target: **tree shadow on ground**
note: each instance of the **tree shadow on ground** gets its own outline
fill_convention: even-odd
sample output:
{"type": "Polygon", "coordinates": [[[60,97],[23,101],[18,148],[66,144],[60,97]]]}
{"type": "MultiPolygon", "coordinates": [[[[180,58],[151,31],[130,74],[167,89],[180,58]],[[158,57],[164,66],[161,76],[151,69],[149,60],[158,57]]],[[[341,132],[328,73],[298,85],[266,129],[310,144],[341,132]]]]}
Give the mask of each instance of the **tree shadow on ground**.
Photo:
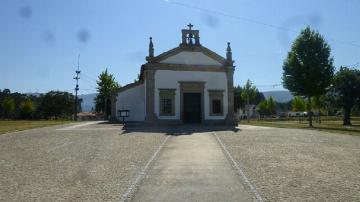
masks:
{"type": "Polygon", "coordinates": [[[186,124],[182,125],[160,126],[151,126],[139,124],[135,125],[124,125],[121,134],[138,133],[163,133],[167,135],[177,136],[182,135],[191,135],[194,133],[207,133],[217,131],[229,131],[236,132],[240,131],[240,129],[234,126],[214,125],[186,124]]]}

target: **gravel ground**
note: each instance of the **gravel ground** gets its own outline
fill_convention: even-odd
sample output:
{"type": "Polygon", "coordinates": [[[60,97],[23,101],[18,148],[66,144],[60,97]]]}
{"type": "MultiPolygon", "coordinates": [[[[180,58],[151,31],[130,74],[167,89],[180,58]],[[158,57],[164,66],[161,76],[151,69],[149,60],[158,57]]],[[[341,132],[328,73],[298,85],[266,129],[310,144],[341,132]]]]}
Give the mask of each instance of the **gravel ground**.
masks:
{"type": "Polygon", "coordinates": [[[107,124],[96,124],[62,130],[56,130],[65,126],[29,130],[21,132],[0,135],[0,201],[118,201],[131,183],[135,176],[166,137],[162,132],[135,132],[123,133],[119,126],[107,124]]]}
{"type": "Polygon", "coordinates": [[[344,135],[309,130],[289,129],[270,128],[251,126],[240,126],[241,130],[237,132],[224,132],[218,131],[217,134],[225,144],[232,155],[242,166],[247,175],[265,200],[270,201],[360,201],[360,137],[356,136],[344,135]]]}

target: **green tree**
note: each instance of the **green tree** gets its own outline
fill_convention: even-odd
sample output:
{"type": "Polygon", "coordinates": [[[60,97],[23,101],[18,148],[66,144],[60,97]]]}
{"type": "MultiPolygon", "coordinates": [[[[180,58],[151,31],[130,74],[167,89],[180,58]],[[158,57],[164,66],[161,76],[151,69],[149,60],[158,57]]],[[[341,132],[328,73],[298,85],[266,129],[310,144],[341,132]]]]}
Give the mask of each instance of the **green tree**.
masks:
{"type": "Polygon", "coordinates": [[[326,110],[328,115],[335,115],[336,113],[340,108],[340,111],[342,107],[338,107],[341,106],[341,102],[337,98],[337,94],[333,86],[334,85],[332,85],[324,96],[324,107],[326,110]]]}
{"type": "Polygon", "coordinates": [[[265,96],[261,92],[257,91],[255,97],[253,101],[253,104],[257,105],[258,104],[262,101],[266,100],[265,96]]]}
{"type": "MultiPolygon", "coordinates": [[[[291,107],[293,112],[301,112],[305,111],[307,104],[300,96],[296,96],[291,102],[291,107]]],[[[301,118],[299,115],[298,119],[299,123],[301,122],[301,118]]]]}
{"type": "Polygon", "coordinates": [[[268,115],[272,115],[276,113],[276,104],[271,95],[267,100],[264,100],[259,103],[257,107],[258,107],[258,111],[260,114],[260,116],[268,115]]]}
{"type": "Polygon", "coordinates": [[[276,113],[276,104],[272,97],[273,96],[270,96],[267,101],[267,109],[270,115],[272,115],[276,113]]]}
{"type": "Polygon", "coordinates": [[[139,74],[137,74],[137,78],[135,80],[134,78],[134,83],[137,82],[139,82],[141,79],[141,75],[139,74]]]}
{"type": "Polygon", "coordinates": [[[95,99],[95,110],[98,112],[104,112],[105,118],[106,120],[111,111],[111,93],[120,87],[120,85],[115,81],[115,77],[111,74],[109,74],[107,69],[101,73],[98,77],[98,81],[97,82],[98,86],[97,88],[98,94],[95,99]]]}
{"type": "Polygon", "coordinates": [[[3,114],[5,118],[12,118],[15,111],[15,102],[13,98],[9,96],[7,96],[3,99],[2,106],[3,114]]]}
{"type": "Polygon", "coordinates": [[[237,110],[244,107],[244,101],[241,96],[242,92],[242,87],[238,86],[235,86],[234,89],[234,111],[238,111],[237,110]]]}
{"type": "Polygon", "coordinates": [[[265,100],[261,101],[258,105],[258,111],[260,115],[260,117],[268,114],[268,109],[267,102],[268,101],[265,100]]]}
{"type": "Polygon", "coordinates": [[[33,103],[31,99],[26,99],[26,100],[21,102],[20,105],[20,112],[21,118],[26,119],[32,118],[33,113],[34,111],[34,107],[33,103]]]}
{"type": "Polygon", "coordinates": [[[325,106],[325,95],[321,95],[319,96],[315,96],[313,97],[311,102],[312,104],[312,106],[310,106],[314,109],[317,109],[318,123],[321,123],[321,108],[322,110],[325,106]]]}
{"type": "Polygon", "coordinates": [[[300,97],[298,96],[296,96],[291,102],[292,111],[295,112],[301,112],[305,111],[306,105],[305,101],[300,97]]]}
{"type": "Polygon", "coordinates": [[[11,93],[9,89],[4,89],[2,92],[0,89],[0,118],[4,118],[5,114],[4,116],[3,102],[6,96],[7,98],[10,94],[11,93]]]}
{"type": "Polygon", "coordinates": [[[334,88],[340,103],[343,108],[344,113],[343,120],[343,125],[351,125],[351,111],[353,107],[359,99],[360,95],[360,71],[356,69],[351,69],[347,67],[341,67],[340,69],[335,75],[333,82],[333,88],[334,88]]]}
{"type": "Polygon", "coordinates": [[[249,116],[249,106],[255,98],[258,92],[258,89],[253,85],[249,79],[248,79],[246,83],[242,89],[241,96],[242,100],[244,100],[246,101],[247,109],[247,118],[248,122],[250,121],[249,116]]]}
{"type": "Polygon", "coordinates": [[[72,115],[74,110],[74,97],[71,93],[59,91],[50,91],[41,97],[41,101],[39,107],[39,111],[37,112],[41,113],[41,117],[47,119],[56,118],[54,119],[63,118],[71,118],[72,115]]]}
{"type": "Polygon", "coordinates": [[[325,94],[327,87],[331,84],[331,80],[334,74],[333,59],[330,54],[331,50],[330,47],[321,35],[316,31],[311,30],[310,27],[306,27],[299,35],[292,45],[291,50],[288,54],[283,66],[283,74],[282,78],[284,87],[290,91],[295,95],[305,96],[309,103],[308,111],[309,121],[309,126],[312,127],[311,97],[325,94]]]}

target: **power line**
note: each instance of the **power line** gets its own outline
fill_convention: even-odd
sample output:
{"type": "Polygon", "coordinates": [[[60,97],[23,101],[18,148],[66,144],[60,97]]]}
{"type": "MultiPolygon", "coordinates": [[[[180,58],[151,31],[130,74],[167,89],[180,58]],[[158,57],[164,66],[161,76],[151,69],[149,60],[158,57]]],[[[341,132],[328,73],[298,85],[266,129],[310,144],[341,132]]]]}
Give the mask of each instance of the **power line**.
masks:
{"type": "Polygon", "coordinates": [[[356,63],[349,66],[351,67],[358,67],[360,64],[360,62],[358,62],[356,63]]]}
{"type": "Polygon", "coordinates": [[[93,78],[93,77],[88,75],[83,72],[81,75],[86,77],[92,81],[96,83],[97,79],[93,78]]]}
{"type": "MultiPolygon", "coordinates": [[[[298,33],[298,31],[294,30],[284,27],[267,23],[249,18],[242,17],[228,14],[220,11],[203,8],[175,1],[169,0],[164,0],[164,2],[184,7],[202,11],[203,12],[211,13],[222,16],[234,19],[260,25],[269,27],[275,29],[283,31],[293,32],[294,33],[298,33]]],[[[335,42],[352,46],[360,48],[360,45],[355,43],[351,42],[344,41],[329,37],[327,39],[335,42]]]]}
{"type": "Polygon", "coordinates": [[[95,86],[97,85],[94,81],[90,80],[85,77],[82,77],[83,81],[87,82],[90,86],[91,87],[95,89],[96,87],[95,86]]]}

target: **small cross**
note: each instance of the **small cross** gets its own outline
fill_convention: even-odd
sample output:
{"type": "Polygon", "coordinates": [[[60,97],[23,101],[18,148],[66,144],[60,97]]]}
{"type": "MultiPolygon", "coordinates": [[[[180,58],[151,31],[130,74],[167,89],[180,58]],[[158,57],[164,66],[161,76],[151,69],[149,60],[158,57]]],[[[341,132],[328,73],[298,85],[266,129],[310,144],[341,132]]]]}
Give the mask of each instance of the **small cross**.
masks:
{"type": "Polygon", "coordinates": [[[194,26],[190,23],[186,26],[188,26],[190,31],[192,30],[190,29],[194,26]]]}

